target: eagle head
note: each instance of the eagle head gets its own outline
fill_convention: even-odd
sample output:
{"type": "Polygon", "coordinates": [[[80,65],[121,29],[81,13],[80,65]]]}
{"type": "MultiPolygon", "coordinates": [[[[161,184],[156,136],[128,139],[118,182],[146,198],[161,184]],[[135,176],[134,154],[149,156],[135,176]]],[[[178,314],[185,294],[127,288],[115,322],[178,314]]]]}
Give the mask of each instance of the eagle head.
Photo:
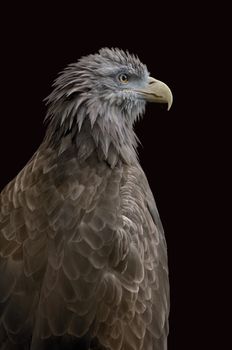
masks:
{"type": "Polygon", "coordinates": [[[151,77],[145,65],[137,57],[119,49],[102,48],[97,54],[93,54],[83,57],[75,63],[69,65],[59,76],[54,84],[54,91],[47,97],[48,109],[46,118],[49,122],[48,134],[50,142],[58,145],[62,139],[68,136],[75,143],[80,154],[85,158],[96,149],[101,158],[108,160],[109,150],[119,156],[115,159],[121,158],[127,162],[135,159],[136,137],[133,131],[133,124],[145,111],[146,102],[167,103],[169,109],[172,103],[172,94],[168,86],[162,82],[151,77]],[[80,151],[85,143],[85,152],[80,151]]]}

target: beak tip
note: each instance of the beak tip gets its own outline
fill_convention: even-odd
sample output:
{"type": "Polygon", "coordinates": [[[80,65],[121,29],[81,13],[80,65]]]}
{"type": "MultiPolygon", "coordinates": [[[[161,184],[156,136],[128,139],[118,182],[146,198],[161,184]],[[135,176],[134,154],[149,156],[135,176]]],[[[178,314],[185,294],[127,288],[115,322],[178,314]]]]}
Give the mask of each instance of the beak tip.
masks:
{"type": "Polygon", "coordinates": [[[169,99],[167,103],[168,103],[168,106],[167,111],[169,111],[172,105],[173,101],[172,95],[171,93],[171,98],[169,99]]]}

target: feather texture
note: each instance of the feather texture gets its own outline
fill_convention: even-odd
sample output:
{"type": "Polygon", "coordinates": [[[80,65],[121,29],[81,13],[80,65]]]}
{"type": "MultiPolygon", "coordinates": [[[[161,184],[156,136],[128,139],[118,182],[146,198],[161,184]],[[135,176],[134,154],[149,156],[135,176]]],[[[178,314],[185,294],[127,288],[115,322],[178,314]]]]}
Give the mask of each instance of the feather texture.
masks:
{"type": "MultiPolygon", "coordinates": [[[[71,85],[73,91],[77,91],[75,77],[80,77],[80,72],[75,75],[71,67],[66,73],[66,86],[61,75],[56,84],[57,93],[51,97],[55,102],[52,111],[57,120],[50,125],[62,127],[67,121],[67,115],[71,116],[68,123],[71,133],[60,132],[61,142],[55,145],[51,140],[53,134],[50,128],[47,136],[34,156],[16,178],[7,185],[0,195],[0,273],[1,277],[0,292],[0,349],[47,349],[67,347],[71,344],[79,349],[109,349],[114,350],[141,349],[166,350],[168,329],[169,294],[166,243],[155,203],[145,176],[132,150],[135,145],[132,126],[111,128],[118,122],[117,108],[102,120],[101,104],[97,109],[95,116],[91,116],[94,109],[89,103],[84,112],[90,115],[90,122],[83,119],[84,114],[74,116],[73,112],[79,110],[82,100],[64,110],[62,87],[71,85]],[[58,121],[60,110],[62,105],[62,118],[58,121]],[[123,144],[124,138],[128,138],[128,144],[123,144]],[[76,119],[77,129],[73,127],[76,119]]],[[[100,52],[104,62],[116,56],[115,64],[136,66],[141,75],[145,67],[134,57],[119,51],[105,49],[100,52]]],[[[83,69],[83,59],[79,65],[82,76],[89,73],[83,69]]],[[[86,61],[92,61],[91,55],[86,61]]]]}

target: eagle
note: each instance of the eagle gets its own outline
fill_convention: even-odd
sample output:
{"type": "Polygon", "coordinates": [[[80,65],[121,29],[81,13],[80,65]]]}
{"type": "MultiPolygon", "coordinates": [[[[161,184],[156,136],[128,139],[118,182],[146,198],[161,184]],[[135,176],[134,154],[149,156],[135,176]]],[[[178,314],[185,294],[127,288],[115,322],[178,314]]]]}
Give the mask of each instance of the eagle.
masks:
{"type": "Polygon", "coordinates": [[[163,228],[152,193],[145,175],[139,163],[136,150],[138,141],[132,126],[144,114],[146,102],[166,103],[169,109],[172,103],[172,93],[166,84],[151,77],[146,67],[137,56],[117,48],[102,48],[98,53],[85,56],[64,69],[53,84],[54,89],[47,98],[46,131],[43,142],[27,164],[3,190],[0,195],[0,350],[86,349],[97,350],[167,350],[169,303],[169,292],[167,250],[163,228]]]}

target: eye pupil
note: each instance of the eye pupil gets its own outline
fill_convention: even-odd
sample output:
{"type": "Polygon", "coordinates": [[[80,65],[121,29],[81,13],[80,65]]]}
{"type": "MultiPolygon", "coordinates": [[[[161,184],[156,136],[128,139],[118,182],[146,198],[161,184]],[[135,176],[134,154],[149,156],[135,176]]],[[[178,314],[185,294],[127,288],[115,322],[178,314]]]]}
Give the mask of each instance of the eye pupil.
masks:
{"type": "Polygon", "coordinates": [[[119,77],[120,82],[125,83],[129,82],[128,81],[128,76],[125,74],[121,74],[119,77]]]}

